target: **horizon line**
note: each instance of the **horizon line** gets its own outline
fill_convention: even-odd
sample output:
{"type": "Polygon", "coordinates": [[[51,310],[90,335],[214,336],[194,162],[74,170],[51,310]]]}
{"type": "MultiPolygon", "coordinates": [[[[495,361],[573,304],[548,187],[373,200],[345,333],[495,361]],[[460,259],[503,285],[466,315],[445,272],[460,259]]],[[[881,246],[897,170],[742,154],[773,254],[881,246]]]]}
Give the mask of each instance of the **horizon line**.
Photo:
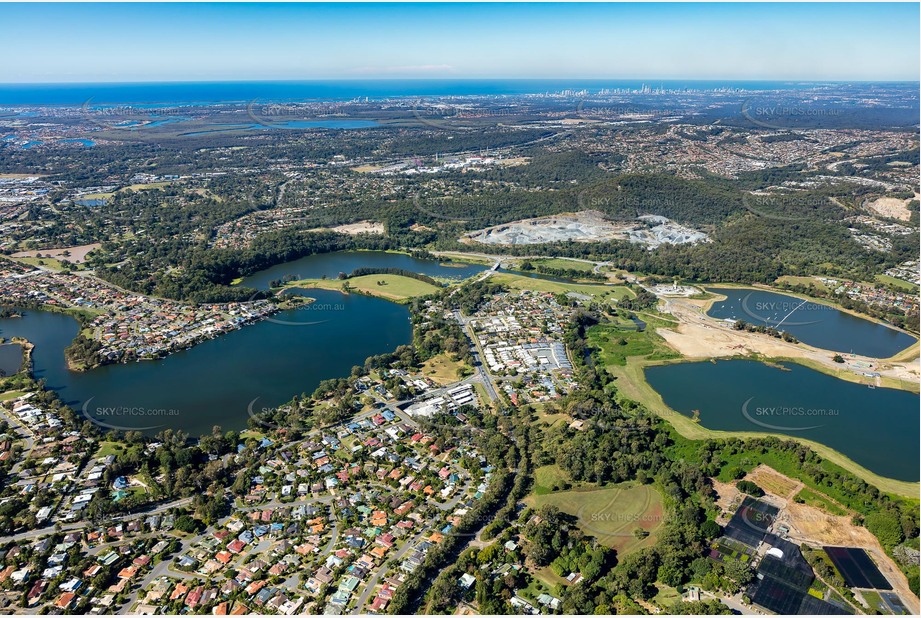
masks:
{"type": "Polygon", "coordinates": [[[857,79],[839,78],[831,79],[809,78],[757,78],[687,77],[491,77],[359,77],[355,78],[288,78],[266,79],[198,79],[126,80],[100,81],[96,80],[76,81],[0,82],[0,87],[17,86],[113,85],[162,84],[219,84],[242,83],[299,83],[322,82],[376,82],[471,81],[490,81],[501,82],[524,81],[627,81],[673,82],[677,81],[694,82],[730,82],[773,83],[777,82],[814,84],[821,83],[831,83],[835,84],[850,83],[872,84],[885,83],[908,84],[921,83],[920,79],[857,79]]]}

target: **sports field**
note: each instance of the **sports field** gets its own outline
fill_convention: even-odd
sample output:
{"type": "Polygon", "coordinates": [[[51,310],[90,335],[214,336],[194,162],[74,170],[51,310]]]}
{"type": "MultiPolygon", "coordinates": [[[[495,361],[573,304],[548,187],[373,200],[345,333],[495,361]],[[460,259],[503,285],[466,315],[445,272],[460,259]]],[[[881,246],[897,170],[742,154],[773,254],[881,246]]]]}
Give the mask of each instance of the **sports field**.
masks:
{"type": "Polygon", "coordinates": [[[538,508],[548,505],[553,505],[577,519],[577,524],[584,533],[595,538],[601,543],[616,550],[621,555],[654,543],[656,533],[663,523],[665,514],[661,498],[652,486],[620,484],[616,486],[594,489],[587,488],[529,496],[525,501],[530,506],[538,508]],[[639,528],[647,536],[639,536],[635,533],[639,528]]]}

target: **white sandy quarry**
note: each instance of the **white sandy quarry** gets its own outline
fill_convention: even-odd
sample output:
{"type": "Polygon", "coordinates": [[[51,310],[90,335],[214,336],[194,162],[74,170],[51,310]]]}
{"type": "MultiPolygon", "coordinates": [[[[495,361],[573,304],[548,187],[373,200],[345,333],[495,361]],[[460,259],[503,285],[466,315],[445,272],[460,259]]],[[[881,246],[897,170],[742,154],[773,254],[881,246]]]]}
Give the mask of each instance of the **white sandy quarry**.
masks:
{"type": "Polygon", "coordinates": [[[590,210],[523,220],[495,226],[467,234],[462,240],[495,245],[521,245],[571,241],[586,242],[605,240],[626,240],[654,248],[662,244],[678,244],[704,242],[709,240],[706,234],[673,222],[665,217],[653,215],[643,215],[634,223],[609,221],[601,212],[590,210]]]}

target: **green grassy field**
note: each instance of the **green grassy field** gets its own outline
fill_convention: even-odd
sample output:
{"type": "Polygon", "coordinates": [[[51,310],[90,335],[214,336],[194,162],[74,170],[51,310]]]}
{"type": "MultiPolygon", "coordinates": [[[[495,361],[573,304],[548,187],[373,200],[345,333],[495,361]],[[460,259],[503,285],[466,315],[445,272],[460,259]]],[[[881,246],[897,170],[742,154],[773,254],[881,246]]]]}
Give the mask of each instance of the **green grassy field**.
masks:
{"type": "Polygon", "coordinates": [[[572,292],[595,297],[596,299],[603,298],[620,300],[625,298],[634,296],[633,292],[624,286],[598,284],[576,283],[561,282],[506,273],[496,273],[489,278],[490,282],[503,284],[513,289],[540,291],[555,293],[564,293],[572,292]]]}
{"type": "Polygon", "coordinates": [[[99,446],[93,458],[105,457],[109,455],[118,455],[123,449],[121,445],[115,442],[109,441],[103,441],[99,443],[99,446]]]}
{"type": "Polygon", "coordinates": [[[592,487],[593,485],[586,483],[573,483],[567,474],[557,465],[549,465],[540,467],[534,469],[534,486],[533,493],[536,495],[546,495],[556,491],[564,491],[572,488],[587,487],[592,487]]]}
{"type": "Polygon", "coordinates": [[[577,270],[585,272],[593,272],[594,264],[560,258],[547,258],[545,259],[530,260],[531,264],[535,266],[539,265],[547,268],[577,270]]]}
{"type": "Polygon", "coordinates": [[[918,292],[919,288],[918,286],[909,282],[884,274],[875,275],[875,280],[880,283],[887,284],[907,292],[918,292]]]}
{"type": "Polygon", "coordinates": [[[443,353],[433,357],[425,362],[422,367],[422,373],[427,377],[440,384],[445,385],[455,382],[461,378],[460,370],[468,370],[472,372],[472,368],[465,364],[451,359],[447,354],[443,353]]]}
{"type": "Polygon", "coordinates": [[[634,329],[623,328],[615,324],[604,324],[591,327],[587,332],[588,343],[593,347],[599,349],[602,363],[606,366],[623,366],[627,364],[627,359],[631,357],[642,357],[652,360],[657,360],[677,358],[680,356],[666,345],[660,336],[655,333],[651,324],[647,324],[647,329],[641,332],[634,329]]]}
{"type": "Polygon", "coordinates": [[[780,277],[775,281],[778,283],[787,283],[795,285],[802,285],[806,286],[811,285],[815,287],[817,290],[828,291],[828,287],[816,278],[809,276],[803,276],[785,275],[780,277]]]}
{"type": "Polygon", "coordinates": [[[621,555],[655,543],[656,533],[664,520],[664,511],[661,498],[652,486],[622,484],[614,486],[594,489],[586,488],[530,496],[524,500],[531,506],[539,508],[549,504],[576,518],[578,527],[587,535],[594,537],[601,543],[616,550],[621,555]],[[638,538],[633,532],[640,528],[649,534],[644,538],[638,538]]]}
{"type": "Polygon", "coordinates": [[[828,513],[833,515],[840,516],[848,515],[848,512],[829,498],[805,486],[797,495],[796,498],[803,501],[807,505],[815,507],[828,513]]]}
{"type": "Polygon", "coordinates": [[[343,290],[346,284],[356,292],[378,297],[397,302],[405,302],[414,298],[433,293],[441,289],[431,284],[414,278],[390,274],[374,274],[350,278],[346,280],[332,279],[308,279],[290,282],[285,287],[315,288],[333,290],[343,290]]]}
{"type": "Polygon", "coordinates": [[[652,603],[659,607],[668,608],[681,601],[682,595],[676,588],[657,582],[656,587],[658,591],[656,595],[652,598],[652,603]]]}
{"type": "Polygon", "coordinates": [[[63,262],[53,258],[45,257],[40,258],[36,257],[20,257],[16,258],[10,258],[20,263],[32,266],[39,266],[57,271],[61,271],[64,270],[63,262]]]}

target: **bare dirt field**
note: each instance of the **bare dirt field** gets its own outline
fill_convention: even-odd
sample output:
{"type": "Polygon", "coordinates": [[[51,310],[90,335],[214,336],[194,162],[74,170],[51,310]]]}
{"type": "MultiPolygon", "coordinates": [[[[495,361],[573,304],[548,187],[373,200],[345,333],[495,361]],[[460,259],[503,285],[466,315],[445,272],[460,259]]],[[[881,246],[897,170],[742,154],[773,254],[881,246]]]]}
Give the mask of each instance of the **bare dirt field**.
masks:
{"type": "Polygon", "coordinates": [[[378,222],[366,221],[360,221],[354,223],[344,224],[329,228],[324,228],[335,232],[353,235],[365,233],[370,234],[385,234],[386,230],[384,224],[378,222]]]}
{"type": "Polygon", "coordinates": [[[755,483],[765,491],[781,497],[790,500],[802,489],[803,485],[801,482],[794,480],[775,471],[770,467],[763,465],[759,465],[744,478],[755,483]]]}
{"type": "Polygon", "coordinates": [[[12,254],[12,257],[37,257],[39,253],[43,257],[48,257],[76,264],[85,261],[86,255],[92,251],[100,247],[100,243],[87,244],[89,245],[69,247],[57,249],[49,249],[26,251],[19,252],[12,254]],[[68,253],[67,257],[63,254],[68,253]]]}
{"type": "Polygon", "coordinates": [[[713,487],[717,493],[716,505],[724,511],[729,510],[734,504],[738,504],[738,498],[741,494],[734,484],[721,482],[712,478],[713,487]]]}
{"type": "Polygon", "coordinates": [[[868,202],[867,205],[873,212],[882,216],[906,221],[910,219],[910,212],[908,209],[908,203],[912,200],[905,200],[897,198],[887,197],[882,197],[872,202],[868,202]]]}

